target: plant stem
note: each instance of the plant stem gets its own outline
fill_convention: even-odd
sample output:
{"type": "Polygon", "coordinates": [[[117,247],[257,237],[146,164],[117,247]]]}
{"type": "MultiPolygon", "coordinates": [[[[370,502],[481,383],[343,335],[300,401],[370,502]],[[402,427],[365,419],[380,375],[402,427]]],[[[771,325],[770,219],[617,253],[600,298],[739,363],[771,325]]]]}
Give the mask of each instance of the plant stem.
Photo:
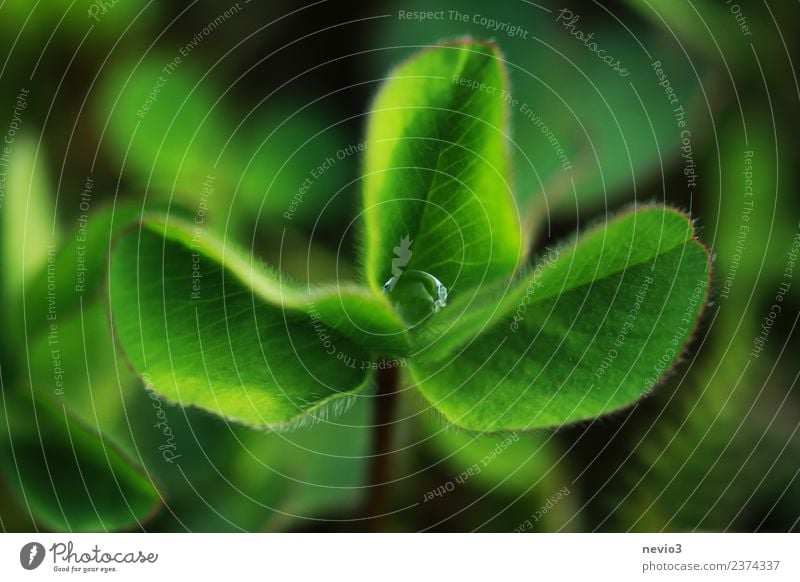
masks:
{"type": "Polygon", "coordinates": [[[399,374],[397,367],[388,367],[377,371],[377,392],[375,396],[375,410],[372,454],[370,467],[368,496],[365,506],[365,512],[373,528],[377,529],[389,492],[391,473],[392,427],[397,405],[398,384],[399,374]]]}

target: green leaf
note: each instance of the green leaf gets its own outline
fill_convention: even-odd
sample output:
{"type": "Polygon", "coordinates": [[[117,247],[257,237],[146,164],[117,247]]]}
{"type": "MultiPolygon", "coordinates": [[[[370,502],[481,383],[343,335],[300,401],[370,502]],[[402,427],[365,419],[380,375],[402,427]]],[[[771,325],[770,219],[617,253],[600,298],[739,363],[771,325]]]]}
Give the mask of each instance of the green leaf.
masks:
{"type": "MultiPolygon", "coordinates": [[[[374,426],[372,398],[359,396],[350,410],[335,419],[325,420],[306,430],[286,435],[251,434],[247,441],[251,448],[249,458],[240,458],[235,469],[240,478],[255,473],[257,465],[269,467],[272,478],[271,493],[280,492],[276,509],[269,522],[269,529],[277,529],[291,519],[309,519],[323,511],[350,512],[358,509],[357,504],[367,492],[368,470],[374,426]]],[[[256,488],[248,491],[255,499],[260,494],[256,488]]],[[[298,528],[308,527],[309,523],[300,521],[298,528]]]]}
{"type": "Polygon", "coordinates": [[[23,372],[30,378],[36,394],[43,397],[55,394],[55,403],[65,405],[79,420],[112,440],[129,454],[136,456],[136,447],[126,439],[127,423],[127,399],[141,388],[140,383],[127,364],[115,351],[114,340],[108,319],[107,306],[101,300],[86,304],[70,316],[58,316],[55,332],[29,336],[28,348],[24,358],[23,372]]]}
{"type": "Polygon", "coordinates": [[[30,134],[24,132],[15,138],[13,146],[9,148],[9,167],[0,178],[0,247],[0,266],[2,270],[2,292],[7,301],[17,301],[23,289],[23,282],[30,284],[32,278],[47,261],[48,246],[55,238],[54,204],[45,172],[42,149],[30,134]]]}
{"type": "MultiPolygon", "coordinates": [[[[166,507],[148,528],[160,530],[225,531],[258,530],[273,522],[276,528],[294,520],[293,516],[313,518],[323,512],[354,506],[362,492],[369,441],[368,397],[358,399],[349,411],[331,423],[323,419],[313,427],[287,435],[253,430],[224,423],[205,413],[173,407],[143,387],[123,358],[116,354],[105,303],[85,297],[81,309],[70,314],[58,310],[58,344],[54,344],[47,333],[30,340],[28,370],[38,395],[59,392],[59,397],[83,424],[102,432],[104,439],[144,465],[147,474],[157,483],[166,507]],[[58,348],[59,376],[53,375],[53,348],[58,348]]],[[[109,241],[93,239],[107,254],[109,241]]],[[[59,301],[67,295],[68,288],[57,294],[59,301]]]]}
{"type": "Polygon", "coordinates": [[[450,17],[455,7],[449,0],[394,0],[387,12],[443,11],[447,18],[412,22],[388,17],[372,30],[383,50],[372,52],[377,75],[405,52],[431,44],[436,39],[454,35],[496,36],[506,56],[510,78],[510,104],[515,193],[521,208],[541,209],[541,214],[555,214],[568,218],[587,211],[608,208],[621,199],[628,198],[662,170],[662,165],[679,161],[680,131],[675,121],[674,104],[669,101],[651,65],[660,60],[693,132],[700,124],[697,116],[702,113],[705,66],[686,57],[671,34],[635,21],[627,31],[615,12],[576,5],[572,10],[579,18],[572,30],[563,25],[571,19],[556,21],[562,6],[546,8],[523,1],[487,3],[483,0],[461,0],[456,9],[465,19],[450,17]],[[581,32],[606,55],[620,60],[629,73],[624,78],[573,34],[581,32]]]}
{"type": "Polygon", "coordinates": [[[715,237],[713,243],[716,264],[720,274],[719,299],[722,304],[732,304],[729,323],[733,326],[725,335],[745,335],[738,329],[742,313],[754,309],[753,297],[764,284],[765,276],[777,280],[784,276],[786,241],[792,238],[797,229],[797,195],[791,186],[784,188],[780,184],[792,184],[790,176],[781,172],[792,163],[783,154],[792,148],[780,148],[784,139],[767,112],[757,108],[750,108],[742,118],[740,113],[724,121],[719,131],[722,148],[719,156],[707,161],[709,175],[714,177],[714,183],[708,187],[707,223],[715,225],[715,237]],[[729,193],[723,205],[718,201],[719,193],[729,193]],[[757,178],[760,188],[753,187],[757,178]],[[769,193],[761,198],[759,192],[769,193]]]}
{"type": "Polygon", "coordinates": [[[297,102],[285,97],[272,96],[243,116],[240,98],[227,86],[223,70],[216,68],[206,71],[185,60],[174,63],[175,55],[157,52],[142,60],[121,63],[102,79],[95,110],[96,122],[107,128],[107,146],[110,154],[122,165],[131,180],[162,200],[174,200],[203,213],[206,222],[236,233],[238,225],[259,217],[271,221],[285,219],[289,225],[297,223],[312,224],[321,216],[325,219],[340,219],[349,209],[353,196],[337,192],[354,177],[359,148],[349,148],[346,135],[319,104],[308,104],[298,109],[297,102]]]}
{"type": "Polygon", "coordinates": [[[577,497],[567,498],[571,493],[569,485],[574,482],[573,475],[567,461],[567,455],[561,449],[553,433],[503,434],[498,435],[472,434],[449,427],[443,428],[428,422],[426,444],[433,454],[445,462],[454,476],[454,483],[471,486],[493,493],[504,493],[511,499],[524,498],[530,511],[541,509],[543,501],[556,494],[560,501],[537,518],[542,522],[536,527],[545,531],[574,530],[579,519],[577,497]]]}
{"type": "Polygon", "coordinates": [[[151,482],[133,462],[99,434],[77,420],[68,408],[52,404],[46,399],[20,396],[6,392],[2,401],[0,437],[2,449],[0,461],[7,478],[35,520],[53,531],[96,531],[117,530],[138,526],[152,515],[160,502],[160,496],[151,482]]]}
{"type": "MultiPolygon", "coordinates": [[[[632,528],[640,531],[752,529],[752,515],[767,515],[779,497],[792,503],[785,490],[797,482],[796,463],[782,461],[797,455],[795,434],[796,414],[783,404],[795,373],[791,366],[774,368],[778,353],[789,354],[780,340],[771,336],[757,359],[752,354],[784,273],[788,245],[797,231],[796,195],[791,186],[791,150],[764,110],[746,106],[744,119],[738,110],[729,112],[719,125],[720,156],[708,159],[703,174],[712,176],[701,196],[705,221],[714,228],[715,268],[718,274],[712,335],[703,344],[703,359],[698,359],[674,391],[660,394],[649,415],[623,442],[636,443],[632,461],[614,475],[603,503],[605,511],[615,508],[618,514],[612,528],[632,528]],[[771,347],[777,352],[772,358],[766,355],[771,347]]],[[[796,505],[787,512],[776,507],[771,515],[796,516],[796,505]]]]}
{"type": "MultiPolygon", "coordinates": [[[[753,10],[747,12],[744,23],[747,29],[742,30],[730,3],[718,3],[711,0],[700,0],[691,3],[671,2],[652,4],[642,0],[625,0],[627,4],[643,16],[675,36],[690,49],[695,50],[710,60],[716,60],[727,69],[745,67],[754,67],[751,45],[762,43],[772,44],[775,40],[770,31],[773,25],[766,17],[763,11],[753,10]]],[[[776,42],[772,50],[782,50],[776,42]]],[[[762,50],[771,50],[763,45],[762,50]]]]}
{"type": "Polygon", "coordinates": [[[371,426],[370,397],[357,398],[352,407],[334,420],[324,419],[310,427],[285,433],[252,430],[248,427],[222,422],[217,418],[197,410],[180,408],[161,401],[154,393],[139,390],[129,409],[130,417],[142,420],[132,424],[133,437],[144,457],[143,462],[149,473],[157,477],[166,505],[150,528],[159,531],[236,531],[283,530],[297,522],[297,527],[308,528],[317,519],[331,512],[335,515],[348,515],[366,491],[366,468],[369,457],[371,426]],[[168,447],[172,451],[167,462],[162,454],[168,447]],[[163,427],[152,427],[158,421],[163,422],[163,427]]]}
{"type": "MultiPolygon", "coordinates": [[[[20,132],[11,145],[3,144],[6,167],[0,166],[0,271],[2,275],[0,283],[0,299],[5,307],[20,305],[24,292],[29,292],[36,274],[47,261],[58,235],[54,215],[54,201],[51,195],[45,170],[44,153],[32,135],[26,132],[20,132]]],[[[24,309],[6,308],[0,327],[0,369],[7,379],[15,375],[18,365],[19,354],[18,343],[23,333],[26,318],[34,314],[24,309]]]]}
{"type": "Polygon", "coordinates": [[[113,322],[119,343],[139,374],[160,394],[183,405],[193,405],[251,425],[276,427],[312,419],[325,403],[346,402],[348,397],[365,389],[370,383],[370,364],[383,336],[390,346],[402,341],[404,328],[384,297],[359,288],[324,289],[306,292],[241,257],[236,251],[226,248],[193,225],[174,219],[159,222],[152,221],[123,235],[113,251],[109,286],[113,322]],[[361,330],[355,341],[341,331],[361,330]]]}
{"type": "Polygon", "coordinates": [[[582,237],[576,244],[562,251],[515,288],[513,295],[520,299],[516,310],[507,314],[504,320],[443,360],[412,363],[412,374],[424,396],[451,422],[474,431],[520,430],[559,425],[591,418],[628,406],[652,388],[678,359],[698,320],[708,291],[709,257],[705,248],[695,240],[693,227],[683,214],[669,209],[651,208],[624,215],[582,237]]]}
{"type": "Polygon", "coordinates": [[[112,6],[90,0],[78,0],[73,3],[65,4],[59,0],[42,0],[34,4],[24,0],[4,0],[3,5],[3,17],[0,21],[0,29],[8,29],[3,34],[15,35],[21,31],[25,33],[23,45],[37,46],[55,36],[63,42],[62,37],[79,40],[88,40],[90,46],[101,48],[119,40],[121,35],[130,34],[131,25],[144,26],[153,22],[160,11],[159,5],[117,2],[112,6]]]}
{"type": "MultiPolygon", "coordinates": [[[[44,174],[41,154],[32,138],[24,133],[15,140],[6,184],[5,203],[0,210],[6,300],[21,302],[23,309],[7,318],[4,331],[12,342],[23,336],[23,312],[28,348],[10,352],[3,362],[3,382],[26,370],[35,394],[24,395],[21,391],[4,389],[0,436],[3,450],[1,467],[12,489],[16,491],[30,516],[47,528],[62,531],[120,529],[134,526],[152,514],[160,499],[157,491],[135,463],[128,459],[94,419],[69,406],[87,397],[106,415],[112,411],[105,404],[115,392],[104,389],[93,393],[83,374],[88,374],[87,341],[93,362],[92,370],[97,373],[102,350],[112,348],[105,311],[86,312],[105,278],[105,259],[103,237],[110,239],[111,213],[96,214],[56,252],[54,209],[44,174]],[[76,274],[85,280],[86,293],[77,291],[76,274]],[[69,404],[50,398],[63,394],[68,387],[69,404]],[[74,342],[86,325],[90,336],[74,342]]],[[[116,217],[128,222],[133,218],[121,207],[116,217]]],[[[12,387],[27,390],[12,379],[12,387]]],[[[111,385],[100,381],[95,386],[111,385]]]]}
{"type": "Polygon", "coordinates": [[[523,255],[523,245],[509,177],[507,149],[507,110],[499,93],[508,86],[499,51],[492,43],[464,40],[421,52],[393,70],[374,101],[368,124],[364,189],[364,257],[366,281],[376,291],[400,268],[431,273],[450,290],[509,276],[523,255]],[[459,80],[497,88],[497,94],[474,90],[459,80]],[[410,254],[398,257],[395,248],[410,239],[410,254]]]}
{"type": "Polygon", "coordinates": [[[97,212],[79,217],[77,230],[69,233],[68,238],[59,245],[58,250],[46,256],[46,265],[37,271],[26,291],[25,298],[28,334],[35,336],[48,330],[50,323],[67,320],[98,299],[107,278],[107,268],[113,239],[123,229],[143,216],[142,203],[126,202],[100,208],[97,212]]]}
{"type": "Polygon", "coordinates": [[[419,361],[440,361],[506,316],[508,312],[518,304],[524,294],[525,286],[532,275],[533,270],[526,268],[511,278],[479,287],[473,293],[461,294],[448,302],[447,308],[443,310],[424,325],[413,329],[411,333],[412,349],[411,354],[419,361]]]}
{"type": "Polygon", "coordinates": [[[337,223],[347,224],[356,209],[355,181],[361,170],[363,145],[349,142],[349,136],[322,103],[307,103],[299,107],[297,100],[278,99],[273,95],[241,121],[242,125],[233,137],[230,146],[236,150],[236,159],[229,162],[230,171],[234,172],[236,192],[235,204],[251,214],[255,212],[266,222],[265,228],[274,229],[274,221],[279,220],[325,228],[337,223]]]}
{"type": "MultiPolygon", "coordinates": [[[[132,177],[136,185],[164,198],[179,200],[195,210],[204,201],[206,211],[213,217],[224,219],[227,214],[215,215],[219,212],[227,212],[230,200],[229,184],[217,185],[218,175],[223,171],[222,182],[226,180],[224,163],[218,170],[217,158],[223,155],[223,146],[232,129],[209,77],[200,74],[191,63],[180,61],[180,55],[157,52],[140,61],[134,61],[110,68],[101,81],[95,106],[95,118],[107,137],[106,147],[132,177]]],[[[223,162],[231,158],[223,156],[223,162]]]]}

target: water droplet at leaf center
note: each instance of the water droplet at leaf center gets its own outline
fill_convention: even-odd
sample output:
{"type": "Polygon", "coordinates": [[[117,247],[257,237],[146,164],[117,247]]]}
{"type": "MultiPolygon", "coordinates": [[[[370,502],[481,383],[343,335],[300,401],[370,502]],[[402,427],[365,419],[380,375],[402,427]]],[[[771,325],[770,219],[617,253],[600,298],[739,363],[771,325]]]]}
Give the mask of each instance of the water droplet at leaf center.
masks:
{"type": "Polygon", "coordinates": [[[405,322],[411,326],[416,326],[432,315],[439,312],[446,304],[448,293],[447,288],[434,276],[426,272],[417,270],[406,270],[398,276],[391,277],[383,286],[383,290],[391,299],[396,309],[405,322]]]}

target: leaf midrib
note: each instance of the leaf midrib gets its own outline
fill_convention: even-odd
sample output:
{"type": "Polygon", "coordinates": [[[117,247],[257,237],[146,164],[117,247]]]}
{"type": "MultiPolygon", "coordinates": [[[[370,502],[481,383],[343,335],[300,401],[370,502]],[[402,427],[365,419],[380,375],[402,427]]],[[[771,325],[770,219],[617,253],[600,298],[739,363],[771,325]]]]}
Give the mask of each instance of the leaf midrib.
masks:
{"type": "MultiPolygon", "coordinates": [[[[539,295],[536,299],[532,299],[531,304],[536,303],[551,298],[552,296],[574,291],[585,287],[589,287],[596,282],[610,278],[631,268],[645,264],[678,248],[692,243],[696,244],[702,248],[703,246],[694,236],[694,232],[691,223],[687,222],[689,236],[671,246],[659,247],[658,251],[652,255],[641,260],[629,262],[625,262],[623,267],[614,269],[606,273],[599,277],[593,277],[590,281],[569,287],[564,287],[559,289],[554,292],[545,292],[539,295]]],[[[611,223],[607,223],[602,226],[595,229],[594,233],[587,233],[588,236],[606,229],[611,223]]],[[[571,248],[570,256],[574,256],[575,251],[579,248],[580,239],[571,248]]],[[[548,270],[552,271],[553,267],[549,267],[548,270]]],[[[535,265],[532,270],[536,269],[535,265]]],[[[648,210],[640,210],[645,212],[648,210]]],[[[630,249],[628,255],[630,257],[630,249]]]]}

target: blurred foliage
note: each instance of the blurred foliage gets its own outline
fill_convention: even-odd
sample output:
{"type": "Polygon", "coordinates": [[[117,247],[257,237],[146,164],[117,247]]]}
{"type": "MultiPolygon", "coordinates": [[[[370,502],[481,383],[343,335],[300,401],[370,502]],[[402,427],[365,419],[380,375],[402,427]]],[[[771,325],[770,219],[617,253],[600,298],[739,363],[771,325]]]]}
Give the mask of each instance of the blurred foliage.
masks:
{"type": "Polygon", "coordinates": [[[208,205],[207,226],[303,281],[352,279],[355,250],[355,206],[363,155],[336,155],[364,140],[364,114],[385,71],[423,46],[457,34],[497,38],[511,69],[514,187],[518,207],[529,217],[531,239],[539,248],[585,224],[590,212],[655,199],[689,210],[717,258],[712,302],[683,365],[645,402],[608,418],[560,430],[524,434],[491,456],[509,435],[482,438],[443,427],[420,398],[403,394],[392,453],[394,470],[381,530],[591,531],[596,530],[798,530],[800,519],[798,360],[798,286],[789,253],[800,229],[796,174],[798,85],[789,55],[797,53],[798,23],[790,3],[740,4],[738,16],[728,4],[711,1],[572,3],[576,26],[627,65],[631,75],[622,79],[557,20],[562,5],[551,2],[375,2],[366,7],[340,1],[298,7],[285,2],[241,4],[241,11],[202,32],[232,5],[120,2],[92,18],[94,2],[6,0],[0,7],[0,134],[13,140],[0,145],[0,259],[4,313],[0,325],[0,529],[12,531],[36,529],[249,530],[359,530],[369,526],[360,516],[368,488],[373,414],[361,399],[346,413],[289,434],[254,431],[155,399],[120,357],[109,324],[105,270],[113,237],[144,212],[167,211],[192,219],[208,205]],[[679,127],[652,63],[659,60],[687,115],[698,186],[688,189],[679,127]],[[50,290],[56,296],[58,355],[64,378],[56,379],[48,316],[50,290]],[[146,115],[136,116],[165,68],[182,56],[146,115]],[[399,19],[398,10],[446,11],[445,20],[399,19]],[[754,344],[776,303],[782,306],[756,358],[754,344]],[[752,212],[745,205],[746,153],[752,151],[752,212]],[[292,220],[283,217],[306,180],[310,182],[292,220]],[[86,266],[85,288],[77,291],[79,255],[86,266]],[[311,174],[329,158],[335,159],[319,181],[311,174]],[[475,15],[523,30],[514,35],[475,15]],[[208,177],[213,176],[213,195],[202,197],[208,177]],[[468,15],[466,22],[449,18],[449,9],[468,15]],[[425,502],[426,494],[442,487],[446,493],[425,502]],[[543,124],[564,151],[560,157],[543,124]]]}
{"type": "MultiPolygon", "coordinates": [[[[177,53],[162,52],[147,54],[143,59],[118,64],[102,79],[94,112],[97,126],[104,128],[114,162],[131,174],[133,186],[152,192],[154,198],[203,210],[209,223],[235,237],[240,230],[252,226],[254,219],[274,220],[287,210],[297,189],[308,176],[309,170],[322,164],[327,157],[334,156],[346,139],[337,125],[310,102],[300,107],[267,95],[248,112],[239,112],[236,93],[214,86],[215,69],[197,70],[177,53]],[[205,184],[210,184],[211,194],[203,198],[205,184]]],[[[320,192],[322,185],[318,184],[295,214],[298,222],[310,227],[316,221],[337,220],[348,214],[347,191],[333,199],[336,204],[328,205],[330,198],[320,192]]],[[[325,175],[326,183],[343,188],[346,177],[345,166],[335,163],[325,175]]]]}

